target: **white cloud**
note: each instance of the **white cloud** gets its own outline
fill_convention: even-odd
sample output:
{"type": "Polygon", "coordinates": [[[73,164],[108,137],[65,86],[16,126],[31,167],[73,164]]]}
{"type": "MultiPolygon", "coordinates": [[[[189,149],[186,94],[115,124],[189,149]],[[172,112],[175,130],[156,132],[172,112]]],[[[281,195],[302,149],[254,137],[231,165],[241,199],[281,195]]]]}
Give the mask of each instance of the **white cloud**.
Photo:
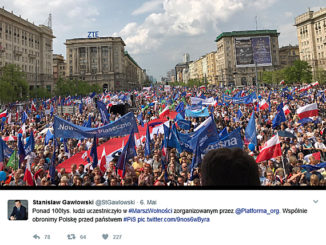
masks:
{"type": "Polygon", "coordinates": [[[153,1],[149,1],[142,4],[142,6],[135,10],[134,10],[132,14],[134,15],[138,15],[154,11],[161,9],[162,9],[163,4],[163,0],[151,0],[153,1]]]}
{"type": "Polygon", "coordinates": [[[279,26],[278,31],[280,32],[279,41],[279,45],[280,47],[290,45],[288,44],[294,45],[298,44],[297,33],[296,27],[292,25],[294,24],[292,23],[288,23],[290,24],[286,24],[279,26]]]}
{"type": "Polygon", "coordinates": [[[143,23],[138,24],[132,23],[127,24],[119,33],[115,33],[115,35],[121,35],[125,41],[128,49],[131,53],[136,54],[148,51],[158,46],[168,38],[179,36],[198,36],[206,33],[206,30],[212,28],[216,30],[220,22],[227,21],[234,14],[247,8],[258,8],[260,9],[267,8],[277,0],[207,0],[203,1],[199,0],[154,0],[144,3],[140,8],[135,10],[134,14],[144,13],[150,10],[154,12],[149,14],[143,23]],[[155,12],[158,1],[162,3],[163,7],[159,12],[155,12]]]}

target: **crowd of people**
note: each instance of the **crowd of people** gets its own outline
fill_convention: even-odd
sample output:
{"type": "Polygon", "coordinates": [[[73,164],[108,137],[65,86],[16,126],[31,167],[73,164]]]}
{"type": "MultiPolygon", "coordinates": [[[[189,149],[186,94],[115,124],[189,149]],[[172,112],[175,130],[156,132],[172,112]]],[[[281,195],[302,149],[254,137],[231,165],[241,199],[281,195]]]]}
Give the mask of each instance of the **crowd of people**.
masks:
{"type": "MultiPolygon", "coordinates": [[[[215,185],[202,179],[205,171],[201,165],[193,166],[194,153],[187,151],[180,152],[175,148],[167,147],[166,152],[163,151],[164,133],[152,134],[150,141],[150,154],[145,154],[145,137],[136,144],[136,155],[127,161],[123,177],[116,169],[121,152],[107,152],[107,162],[104,169],[99,166],[92,167],[93,159],[87,154],[86,159],[81,159],[73,163],[67,169],[65,163],[76,154],[90,151],[94,143],[94,139],[56,139],[53,135],[53,123],[55,114],[76,125],[96,128],[104,125],[101,115],[96,106],[95,100],[103,101],[107,107],[110,123],[118,120],[123,116],[118,113],[110,113],[113,105],[128,103],[132,108],[139,127],[145,126],[151,121],[160,119],[162,124],[168,122],[170,127],[177,122],[175,109],[182,102],[187,107],[191,108],[191,97],[214,98],[214,103],[206,106],[213,117],[218,131],[231,132],[240,127],[244,147],[241,151],[251,159],[256,159],[266,142],[280,131],[290,133],[286,136],[280,138],[282,155],[256,164],[259,181],[257,185],[266,186],[326,186],[326,172],[324,167],[318,168],[325,158],[326,146],[325,90],[320,85],[301,92],[299,87],[280,87],[276,88],[262,87],[257,91],[255,87],[233,88],[198,88],[172,87],[166,92],[162,86],[141,91],[111,93],[106,93],[79,98],[67,97],[68,98],[37,99],[22,103],[13,103],[2,106],[2,112],[0,136],[2,140],[0,151],[0,180],[1,186],[107,186],[190,186],[215,185]],[[301,120],[296,113],[298,108],[311,103],[317,103],[319,112],[317,116],[301,120]],[[246,128],[253,112],[255,112],[255,121],[257,136],[257,144],[252,147],[245,137],[246,128]],[[243,97],[255,92],[258,96],[252,103],[240,104],[223,101],[223,95],[243,97]],[[286,120],[274,128],[273,121],[281,102],[287,106],[286,120]],[[32,151],[22,157],[20,152],[19,139],[25,147],[32,133],[35,140],[32,151]],[[63,105],[75,106],[74,114],[60,114],[58,108],[63,105]],[[26,171],[29,167],[32,178],[32,184],[26,179],[26,171]],[[262,100],[268,101],[268,108],[261,109],[259,105],[262,100]],[[162,118],[159,113],[169,106],[169,113],[162,118]],[[11,154],[6,153],[7,146],[11,154]],[[18,153],[12,158],[13,152],[18,153]]],[[[232,164],[224,161],[217,172],[224,172],[220,168],[225,168],[230,176],[228,183],[216,182],[220,185],[241,185],[242,176],[237,173],[243,171],[241,164],[232,164]]],[[[185,134],[193,132],[208,117],[185,117],[184,119],[191,122],[189,130],[177,127],[180,132],[185,134]]],[[[111,138],[98,138],[97,147],[113,140],[111,138]]],[[[241,159],[248,159],[242,155],[238,154],[241,159]]],[[[215,172],[213,164],[210,171],[215,172]]],[[[230,157],[229,161],[237,161],[230,157]]],[[[251,185],[248,181],[245,185],[251,185]]],[[[241,174],[246,175],[245,171],[241,174]]]]}

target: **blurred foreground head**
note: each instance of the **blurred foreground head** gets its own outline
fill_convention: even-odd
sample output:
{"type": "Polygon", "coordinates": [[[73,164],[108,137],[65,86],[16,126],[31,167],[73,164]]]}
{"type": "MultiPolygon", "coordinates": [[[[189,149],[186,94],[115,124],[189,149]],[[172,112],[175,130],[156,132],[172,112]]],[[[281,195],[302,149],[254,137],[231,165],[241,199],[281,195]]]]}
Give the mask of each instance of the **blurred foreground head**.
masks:
{"type": "Polygon", "coordinates": [[[219,149],[213,150],[206,154],[203,160],[201,167],[201,180],[202,186],[260,186],[259,174],[258,170],[258,166],[254,159],[241,149],[237,148],[227,149],[229,148],[223,148],[219,149]]]}

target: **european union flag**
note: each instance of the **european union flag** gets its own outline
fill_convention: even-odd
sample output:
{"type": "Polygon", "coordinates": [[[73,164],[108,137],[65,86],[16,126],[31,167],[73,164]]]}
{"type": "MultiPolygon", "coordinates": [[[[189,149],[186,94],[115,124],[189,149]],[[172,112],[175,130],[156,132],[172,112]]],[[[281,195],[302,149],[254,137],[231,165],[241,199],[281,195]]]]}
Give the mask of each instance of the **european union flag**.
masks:
{"type": "Polygon", "coordinates": [[[279,111],[276,115],[272,122],[272,127],[275,128],[280,125],[281,125],[281,123],[286,121],[285,115],[283,109],[279,111]]]}
{"type": "Polygon", "coordinates": [[[149,156],[151,152],[150,147],[150,136],[149,125],[147,125],[146,135],[145,148],[144,154],[145,156],[149,156]]]}
{"type": "Polygon", "coordinates": [[[253,112],[248,124],[245,131],[245,137],[249,142],[255,144],[253,145],[257,146],[257,137],[255,121],[255,113],[253,112]]]}
{"type": "Polygon", "coordinates": [[[98,163],[98,161],[97,148],[96,137],[95,135],[94,137],[92,147],[90,153],[90,155],[93,159],[93,165],[92,163],[93,169],[96,167],[97,167],[98,163]]]}

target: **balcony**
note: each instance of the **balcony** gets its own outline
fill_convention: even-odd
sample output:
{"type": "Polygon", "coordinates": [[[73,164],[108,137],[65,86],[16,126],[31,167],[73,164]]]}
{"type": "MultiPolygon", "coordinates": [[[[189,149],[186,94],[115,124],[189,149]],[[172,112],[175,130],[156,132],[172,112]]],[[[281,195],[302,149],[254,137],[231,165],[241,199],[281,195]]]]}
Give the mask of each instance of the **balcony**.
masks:
{"type": "Polygon", "coordinates": [[[20,56],[24,53],[23,52],[19,50],[15,50],[13,51],[15,55],[20,56]]]}
{"type": "Polygon", "coordinates": [[[34,54],[30,54],[32,53],[28,54],[28,57],[34,59],[36,58],[36,55],[34,54]]]}

